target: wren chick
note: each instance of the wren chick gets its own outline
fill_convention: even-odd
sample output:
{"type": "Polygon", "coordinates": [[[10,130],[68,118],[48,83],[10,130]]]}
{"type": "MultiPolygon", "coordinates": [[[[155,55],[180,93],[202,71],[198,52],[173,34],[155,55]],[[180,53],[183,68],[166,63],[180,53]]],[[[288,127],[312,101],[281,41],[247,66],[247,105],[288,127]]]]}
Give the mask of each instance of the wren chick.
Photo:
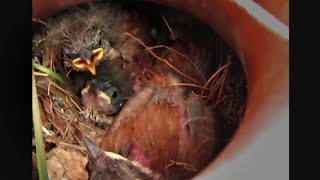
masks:
{"type": "Polygon", "coordinates": [[[148,180],[161,179],[161,176],[152,172],[151,170],[142,166],[138,163],[127,159],[117,154],[110,152],[106,152],[101,149],[97,146],[85,136],[80,136],[84,143],[88,152],[89,159],[92,165],[92,171],[90,176],[90,180],[112,180],[116,179],[121,180],[135,180],[139,179],[144,180],[148,180]]]}
{"type": "Polygon", "coordinates": [[[39,59],[42,59],[42,64],[49,66],[50,59],[56,61],[56,65],[62,72],[66,68],[71,68],[77,71],[91,72],[93,75],[97,74],[96,68],[101,62],[118,59],[130,62],[142,54],[142,46],[124,33],[128,32],[147,43],[152,42],[151,31],[149,24],[144,17],[133,12],[129,12],[118,6],[105,2],[87,3],[81,7],[75,7],[59,15],[48,20],[40,33],[33,35],[33,55],[40,55],[39,59]]]}
{"type": "Polygon", "coordinates": [[[112,116],[119,112],[125,101],[119,88],[114,85],[110,76],[104,75],[99,75],[101,76],[96,76],[87,82],[86,87],[81,91],[81,95],[82,103],[86,111],[87,115],[92,115],[88,117],[95,122],[101,127],[107,128],[112,122],[112,116]]]}

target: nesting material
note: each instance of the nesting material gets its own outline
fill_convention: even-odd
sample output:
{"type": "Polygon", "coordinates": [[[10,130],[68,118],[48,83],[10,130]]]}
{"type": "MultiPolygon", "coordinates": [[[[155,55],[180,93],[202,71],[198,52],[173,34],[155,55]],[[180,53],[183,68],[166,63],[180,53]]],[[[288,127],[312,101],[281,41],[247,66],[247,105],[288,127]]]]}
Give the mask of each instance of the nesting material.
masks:
{"type": "Polygon", "coordinates": [[[247,89],[246,79],[239,60],[232,50],[215,32],[205,25],[186,15],[168,8],[139,3],[136,8],[112,3],[104,4],[91,4],[72,11],[66,11],[51,19],[41,22],[33,37],[33,56],[37,64],[49,69],[63,77],[63,82],[40,70],[35,71],[36,82],[40,103],[40,112],[47,155],[47,167],[51,179],[88,179],[92,174],[93,165],[88,162],[88,153],[81,138],[75,134],[78,130],[102,150],[117,153],[157,174],[168,179],[189,179],[202,170],[209,162],[213,161],[216,156],[230,140],[238,126],[244,112],[247,89]],[[85,43],[78,46],[79,53],[85,48],[85,53],[73,58],[69,41],[73,43],[85,43]],[[79,22],[79,28],[90,28],[90,38],[84,38],[86,31],[74,29],[78,19],[87,21],[79,22]],[[81,31],[81,37],[73,35],[72,31],[81,31]],[[92,80],[99,86],[90,87],[92,80]],[[150,6],[148,10],[139,8],[143,6],[150,6]],[[94,79],[98,76],[107,77],[108,81],[104,78],[94,79]],[[98,56],[88,56],[91,51],[98,56]],[[93,29],[90,24],[100,24],[94,28],[93,29]],[[83,99],[84,94],[92,99],[83,99]],[[94,44],[96,42],[101,45],[101,49],[94,44]],[[93,43],[90,49],[88,39],[93,43]],[[110,30],[101,32],[100,28],[110,30]],[[96,107],[103,107],[100,112],[96,107]],[[65,36],[68,36],[68,41],[64,40],[65,36]],[[95,106],[91,103],[100,103],[95,106]],[[96,30],[101,34],[95,34],[96,30]],[[102,18],[108,15],[107,19],[102,18]]]}

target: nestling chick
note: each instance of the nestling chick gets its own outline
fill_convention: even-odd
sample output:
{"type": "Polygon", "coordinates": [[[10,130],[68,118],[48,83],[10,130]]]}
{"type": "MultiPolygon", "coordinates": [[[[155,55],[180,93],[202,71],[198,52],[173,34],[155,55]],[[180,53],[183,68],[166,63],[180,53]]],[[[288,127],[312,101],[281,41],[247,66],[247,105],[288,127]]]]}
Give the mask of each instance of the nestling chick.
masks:
{"type": "Polygon", "coordinates": [[[87,117],[97,123],[100,127],[107,128],[111,124],[113,120],[112,116],[118,113],[122,106],[126,101],[129,98],[136,92],[138,92],[145,84],[148,80],[148,69],[150,69],[147,64],[149,60],[145,60],[146,63],[140,65],[135,60],[129,63],[119,60],[117,61],[112,61],[101,64],[98,68],[100,71],[99,75],[93,76],[87,83],[81,92],[82,102],[84,108],[88,110],[87,113],[87,117]]]}
{"type": "Polygon", "coordinates": [[[87,112],[86,111],[87,115],[93,115],[88,118],[94,121],[100,126],[104,127],[108,127],[112,122],[112,117],[109,117],[119,112],[125,101],[119,88],[114,85],[110,76],[102,75],[96,76],[92,79],[88,81],[86,87],[81,91],[81,95],[82,103],[87,112]]]}
{"type": "Polygon", "coordinates": [[[147,180],[160,179],[160,176],[155,174],[149,169],[142,166],[138,163],[127,159],[117,154],[110,152],[105,152],[84,136],[81,137],[88,151],[89,159],[93,167],[91,168],[93,169],[91,173],[90,180],[112,180],[116,179],[121,180],[138,180],[136,179],[147,180]]]}
{"type": "MultiPolygon", "coordinates": [[[[33,51],[41,50],[43,57],[53,56],[52,60],[56,61],[61,59],[65,67],[70,67],[77,71],[90,71],[94,76],[96,73],[96,66],[100,63],[106,60],[113,60],[119,58],[126,61],[132,61],[138,56],[140,56],[142,47],[136,42],[125,35],[125,31],[130,33],[149,43],[152,40],[151,33],[148,23],[143,17],[138,15],[133,12],[128,12],[120,8],[105,2],[98,3],[90,3],[82,7],[76,7],[66,12],[59,16],[50,19],[43,30],[42,34],[36,34],[33,39],[33,51]]],[[[44,61],[49,58],[43,58],[44,61]]]]}
{"type": "Polygon", "coordinates": [[[163,175],[165,179],[185,179],[193,176],[202,169],[213,159],[216,139],[216,118],[213,111],[201,98],[190,95],[186,97],[183,88],[169,85],[180,81],[170,75],[162,76],[155,75],[154,79],[145,87],[127,102],[104,137],[101,143],[101,148],[108,151],[120,153],[132,160],[136,161],[155,172],[163,175]]]}

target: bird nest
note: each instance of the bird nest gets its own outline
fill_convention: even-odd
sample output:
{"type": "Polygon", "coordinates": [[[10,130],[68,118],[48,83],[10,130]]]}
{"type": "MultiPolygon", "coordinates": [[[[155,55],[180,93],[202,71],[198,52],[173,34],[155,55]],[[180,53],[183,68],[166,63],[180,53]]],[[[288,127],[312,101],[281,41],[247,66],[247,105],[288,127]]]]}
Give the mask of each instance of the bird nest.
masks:
{"type": "MultiPolygon", "coordinates": [[[[39,101],[39,112],[45,149],[45,159],[47,168],[50,175],[51,179],[88,179],[90,175],[90,171],[87,167],[88,163],[88,158],[87,151],[81,139],[76,135],[76,131],[80,130],[84,135],[90,139],[96,144],[100,144],[103,137],[107,130],[101,128],[96,124],[88,120],[89,112],[83,106],[81,102],[81,96],[78,91],[71,86],[73,82],[71,78],[63,78],[56,69],[53,57],[49,55],[40,60],[33,57],[34,76],[35,80],[37,96],[39,101]]],[[[213,62],[213,67],[210,76],[202,84],[198,84],[190,82],[183,82],[175,85],[180,86],[190,86],[199,88],[198,95],[206,98],[207,102],[213,105],[218,113],[219,119],[219,130],[218,145],[215,154],[217,154],[228,144],[237,128],[242,117],[245,109],[247,94],[247,85],[246,78],[239,59],[231,48],[216,34],[212,31],[212,37],[214,37],[214,46],[205,50],[213,52],[214,57],[207,60],[213,62]]],[[[186,53],[165,44],[159,44],[155,46],[150,46],[134,35],[127,33],[127,36],[138,42],[154,58],[170,67],[173,71],[182,72],[180,75],[186,77],[191,77],[192,75],[185,74],[167,59],[157,53],[156,49],[163,48],[176,55],[175,58],[182,58],[192,61],[193,57],[189,57],[186,53]]],[[[172,17],[164,15],[162,11],[152,11],[161,17],[158,23],[165,25],[172,36],[175,28],[168,23],[167,19],[172,17]]],[[[36,142],[33,135],[33,150],[32,154],[35,179],[37,179],[37,161],[35,148],[36,142]]],[[[193,166],[182,162],[171,162],[184,166],[192,171],[193,166]]],[[[195,34],[195,36],[201,35],[201,29],[198,28],[199,34],[195,34]]],[[[46,23],[37,19],[32,19],[37,22],[46,23]]],[[[45,38],[40,41],[46,41],[45,38]]]]}

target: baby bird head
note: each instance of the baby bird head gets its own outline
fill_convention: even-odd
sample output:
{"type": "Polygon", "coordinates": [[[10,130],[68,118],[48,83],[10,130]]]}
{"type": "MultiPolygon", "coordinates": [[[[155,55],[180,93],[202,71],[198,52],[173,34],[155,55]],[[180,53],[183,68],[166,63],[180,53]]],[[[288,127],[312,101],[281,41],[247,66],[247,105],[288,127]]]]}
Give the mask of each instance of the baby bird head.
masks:
{"type": "Polygon", "coordinates": [[[121,93],[119,89],[115,86],[112,84],[112,80],[108,77],[104,76],[96,76],[96,77],[88,82],[86,87],[81,91],[83,105],[87,108],[88,108],[100,114],[108,115],[112,115],[118,113],[121,108],[122,107],[124,102],[124,98],[121,97],[121,93]]]}
{"type": "Polygon", "coordinates": [[[80,71],[85,71],[89,70],[93,75],[96,75],[96,67],[101,61],[106,59],[105,54],[109,52],[110,48],[110,43],[106,34],[102,29],[97,26],[93,26],[92,24],[79,24],[75,27],[69,27],[68,30],[64,31],[64,42],[62,46],[62,53],[65,65],[71,67],[75,70],[80,71]]]}

